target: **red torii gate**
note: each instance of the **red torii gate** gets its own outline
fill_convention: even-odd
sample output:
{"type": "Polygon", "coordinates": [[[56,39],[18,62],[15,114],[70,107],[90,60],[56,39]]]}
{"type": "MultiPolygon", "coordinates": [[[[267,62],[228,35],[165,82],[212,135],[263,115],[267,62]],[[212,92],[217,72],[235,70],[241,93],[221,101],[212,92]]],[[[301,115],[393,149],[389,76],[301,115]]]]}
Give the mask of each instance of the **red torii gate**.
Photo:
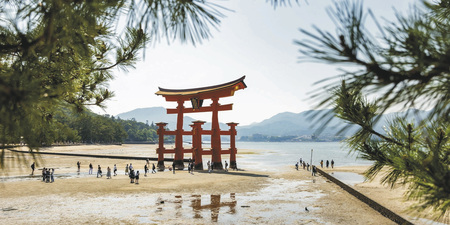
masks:
{"type": "Polygon", "coordinates": [[[167,109],[167,114],[177,114],[177,126],[175,131],[168,131],[164,128],[166,123],[158,123],[159,147],[157,148],[158,158],[158,169],[164,169],[164,154],[175,153],[174,164],[177,169],[183,169],[184,165],[183,161],[184,157],[184,153],[192,153],[195,161],[195,169],[203,169],[202,159],[202,155],[212,155],[212,163],[214,169],[223,169],[221,158],[221,154],[230,154],[230,168],[236,168],[236,154],[235,139],[237,123],[227,123],[231,129],[227,131],[221,131],[219,126],[218,111],[232,110],[232,104],[219,105],[219,98],[233,96],[235,91],[248,87],[244,82],[245,76],[236,80],[226,83],[218,85],[206,87],[189,89],[168,89],[160,88],[156,95],[162,95],[168,101],[178,102],[177,109],[167,109]],[[211,130],[203,130],[202,125],[206,122],[202,121],[193,121],[192,127],[192,131],[183,131],[183,113],[193,113],[197,112],[212,112],[212,123],[211,130]],[[164,135],[175,135],[175,149],[164,149],[164,135]],[[211,151],[203,151],[202,146],[201,135],[211,135],[211,151]],[[230,135],[230,149],[222,152],[220,135],[230,135]],[[192,135],[192,141],[193,145],[192,149],[183,149],[183,135],[192,135]],[[211,99],[213,103],[209,106],[203,106],[203,100],[211,99]],[[184,101],[191,101],[193,108],[184,108],[184,101]]]}

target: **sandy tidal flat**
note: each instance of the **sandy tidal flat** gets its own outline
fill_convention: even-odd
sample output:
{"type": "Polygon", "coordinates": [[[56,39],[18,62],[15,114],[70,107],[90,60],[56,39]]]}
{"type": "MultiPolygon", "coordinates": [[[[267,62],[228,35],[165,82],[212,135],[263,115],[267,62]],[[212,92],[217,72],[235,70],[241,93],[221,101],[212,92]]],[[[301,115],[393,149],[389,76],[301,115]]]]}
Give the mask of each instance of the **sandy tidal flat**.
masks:
{"type": "MultiPolygon", "coordinates": [[[[287,166],[280,172],[259,171],[246,168],[242,171],[213,171],[212,173],[195,171],[192,175],[186,170],[173,173],[169,171],[159,172],[145,176],[143,170],[145,161],[90,158],[88,157],[79,158],[66,156],[42,155],[34,176],[30,176],[29,163],[34,160],[25,154],[28,163],[17,163],[18,156],[7,152],[6,163],[11,167],[3,175],[0,185],[0,224],[209,224],[213,222],[222,224],[395,224],[321,176],[312,177],[310,173],[301,169],[297,171],[291,166],[287,166]],[[125,165],[130,163],[141,172],[139,184],[132,184],[124,172],[125,165]],[[43,183],[40,174],[42,167],[55,168],[56,179],[54,183],[43,183]],[[106,180],[106,167],[118,166],[118,175],[106,180]],[[103,177],[97,179],[96,174],[97,165],[102,165],[103,177]],[[94,165],[94,175],[87,174],[89,162],[94,165]],[[76,162],[81,161],[81,171],[77,173],[76,162]]],[[[129,155],[155,157],[154,146],[93,146],[56,147],[42,150],[43,151],[89,154],[129,155]]],[[[390,207],[403,204],[397,199],[389,199],[390,207]]]]}

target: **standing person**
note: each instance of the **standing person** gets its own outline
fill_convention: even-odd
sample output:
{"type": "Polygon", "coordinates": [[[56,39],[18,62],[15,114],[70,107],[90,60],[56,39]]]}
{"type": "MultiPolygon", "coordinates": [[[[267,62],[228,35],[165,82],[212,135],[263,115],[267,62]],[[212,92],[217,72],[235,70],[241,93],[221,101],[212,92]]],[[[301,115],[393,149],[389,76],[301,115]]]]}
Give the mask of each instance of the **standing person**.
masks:
{"type": "Polygon", "coordinates": [[[228,164],[226,160],[225,163],[225,171],[228,171],[228,164]]]}
{"type": "Polygon", "coordinates": [[[298,163],[296,163],[295,166],[296,170],[298,170],[298,163]]]}
{"type": "Polygon", "coordinates": [[[89,174],[92,174],[93,172],[93,166],[91,162],[89,165],[89,174]]]}
{"type": "Polygon", "coordinates": [[[152,165],[152,173],[156,173],[156,169],[155,171],[156,168],[154,162],[152,165]]]}
{"type": "Polygon", "coordinates": [[[80,168],[81,164],[78,160],[77,165],[78,171],[76,172],[80,172],[80,168]]]}
{"type": "Polygon", "coordinates": [[[144,176],[147,176],[148,168],[147,164],[145,164],[144,167],[144,176]]]}
{"type": "Polygon", "coordinates": [[[302,163],[302,159],[301,157],[299,161],[300,163],[301,165],[302,163]]]}
{"type": "Polygon", "coordinates": [[[211,170],[211,166],[210,161],[207,162],[208,171],[210,174],[211,170]]]}
{"type": "Polygon", "coordinates": [[[31,175],[34,175],[35,166],[35,162],[34,161],[31,165],[32,172],[31,175]]]}
{"type": "Polygon", "coordinates": [[[128,163],[125,168],[125,175],[128,175],[129,169],[128,163]]]}
{"type": "Polygon", "coordinates": [[[321,168],[323,168],[323,160],[320,161],[321,168]]]}
{"type": "Polygon", "coordinates": [[[130,182],[130,183],[134,183],[135,173],[134,175],[134,170],[130,170],[129,174],[130,182]]]}
{"type": "Polygon", "coordinates": [[[135,184],[139,184],[139,171],[137,171],[135,176],[135,180],[136,180],[135,184]]]}
{"type": "Polygon", "coordinates": [[[130,171],[133,170],[132,162],[131,164],[130,162],[129,169],[130,171]]]}
{"type": "Polygon", "coordinates": [[[50,169],[47,169],[46,172],[46,177],[45,182],[48,183],[50,182],[50,172],[51,174],[50,169]]]}
{"type": "Polygon", "coordinates": [[[107,168],[107,176],[106,174],[107,178],[107,179],[111,179],[112,178],[111,175],[111,170],[109,166],[107,168]]]}
{"type": "Polygon", "coordinates": [[[173,161],[172,165],[173,171],[172,169],[174,175],[175,173],[175,162],[173,161]]]}
{"type": "Polygon", "coordinates": [[[326,168],[329,168],[329,160],[326,160],[326,168]]]}
{"type": "Polygon", "coordinates": [[[45,182],[46,168],[44,167],[42,171],[42,175],[43,179],[42,178],[43,182],[45,182]]]}
{"type": "Polygon", "coordinates": [[[101,178],[102,176],[102,172],[101,167],[102,166],[98,165],[97,178],[99,177],[99,174],[101,178]]]}
{"type": "Polygon", "coordinates": [[[114,176],[117,176],[117,172],[116,174],[117,171],[117,167],[115,163],[114,165],[114,176]]]}
{"type": "Polygon", "coordinates": [[[316,176],[316,172],[317,172],[316,166],[312,165],[312,170],[313,176],[316,176]]]}
{"type": "Polygon", "coordinates": [[[54,169],[53,167],[50,175],[51,177],[51,183],[55,182],[54,181],[54,169]]]}
{"type": "Polygon", "coordinates": [[[214,169],[214,162],[211,162],[211,171],[215,170],[214,169]]]}
{"type": "Polygon", "coordinates": [[[334,168],[334,162],[332,158],[331,163],[331,167],[334,168]]]}
{"type": "Polygon", "coordinates": [[[188,166],[188,173],[191,173],[191,163],[189,163],[188,166]]]}

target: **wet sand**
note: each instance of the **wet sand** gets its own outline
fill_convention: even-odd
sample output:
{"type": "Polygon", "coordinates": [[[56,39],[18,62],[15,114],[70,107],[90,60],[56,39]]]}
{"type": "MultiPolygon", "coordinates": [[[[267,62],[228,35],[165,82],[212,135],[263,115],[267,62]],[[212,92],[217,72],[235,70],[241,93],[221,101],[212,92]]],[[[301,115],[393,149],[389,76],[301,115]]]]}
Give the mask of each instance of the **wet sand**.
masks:
{"type": "MultiPolygon", "coordinates": [[[[395,224],[321,176],[313,177],[309,172],[302,170],[296,171],[291,165],[277,172],[258,171],[247,168],[243,171],[213,171],[212,173],[195,171],[193,175],[185,171],[178,171],[174,174],[170,171],[159,172],[145,176],[143,170],[145,161],[47,155],[43,154],[34,176],[29,176],[31,170],[29,166],[32,160],[26,153],[22,157],[30,161],[26,163],[17,163],[18,156],[6,151],[6,164],[11,165],[2,176],[0,186],[0,224],[91,224],[95,223],[108,224],[209,224],[214,221],[220,224],[377,224],[395,224]],[[130,163],[141,172],[139,185],[131,184],[128,176],[124,176],[125,165],[130,163]],[[55,183],[43,183],[40,175],[42,167],[55,168],[55,183]],[[118,166],[118,175],[106,180],[106,166],[113,168],[114,164],[118,166]],[[96,167],[100,164],[104,173],[102,178],[96,178],[96,167]],[[94,165],[94,175],[88,175],[89,162],[94,165]],[[81,172],[77,173],[76,162],[81,161],[81,172]]],[[[86,146],[56,147],[44,149],[40,151],[92,154],[126,155],[152,157],[156,157],[154,145],[125,146],[104,146],[90,145],[86,146]]],[[[404,209],[404,203],[397,197],[401,191],[393,191],[376,184],[356,184],[357,189],[396,212],[404,209]],[[392,197],[376,199],[379,194],[392,197]]],[[[335,168],[336,171],[348,171],[357,172],[365,167],[354,167],[350,168],[335,168]]],[[[243,150],[248,154],[255,153],[243,150]]],[[[409,220],[414,223],[418,221],[409,220]]]]}

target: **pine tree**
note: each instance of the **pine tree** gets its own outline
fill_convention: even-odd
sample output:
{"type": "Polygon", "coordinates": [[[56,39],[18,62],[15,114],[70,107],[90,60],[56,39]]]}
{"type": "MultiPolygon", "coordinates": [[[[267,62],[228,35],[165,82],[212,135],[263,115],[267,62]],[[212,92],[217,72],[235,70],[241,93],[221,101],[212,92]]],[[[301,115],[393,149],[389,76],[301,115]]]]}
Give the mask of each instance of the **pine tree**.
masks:
{"type": "MultiPolygon", "coordinates": [[[[336,76],[343,82],[331,82],[325,85],[326,92],[316,93],[313,97],[320,100],[318,107],[333,107],[335,114],[349,124],[356,124],[361,128],[346,141],[352,151],[357,152],[364,158],[375,162],[366,173],[366,177],[373,178],[383,168],[387,168],[388,172],[381,181],[394,186],[399,184],[408,185],[409,191],[406,197],[420,201],[415,209],[419,211],[430,208],[438,212],[438,216],[448,221],[450,205],[450,98],[450,22],[448,15],[450,11],[450,1],[443,1],[438,4],[425,3],[422,7],[418,6],[407,16],[397,15],[398,21],[390,23],[382,28],[371,12],[366,14],[360,2],[351,3],[348,1],[336,2],[334,9],[330,9],[330,14],[338,26],[336,35],[316,28],[316,33],[301,30],[309,39],[296,42],[301,46],[300,50],[306,57],[315,59],[321,62],[350,66],[342,75],[336,76]],[[432,109],[429,116],[422,121],[409,121],[401,117],[392,119],[384,134],[377,132],[374,127],[381,115],[393,107],[432,109]],[[379,35],[374,35],[364,26],[368,16],[374,18],[380,29],[379,35]],[[370,103],[365,97],[372,94],[376,98],[370,103]]],[[[327,122],[332,115],[315,115],[327,122]]]]}
{"type": "MultiPolygon", "coordinates": [[[[107,89],[107,84],[113,77],[113,69],[129,70],[139,58],[139,51],[151,42],[153,44],[165,37],[169,41],[179,40],[195,44],[211,36],[210,29],[219,26],[223,8],[218,5],[202,1],[167,0],[143,1],[106,0],[102,1],[30,0],[32,1],[2,1],[0,8],[0,141],[1,145],[17,144],[23,140],[33,150],[52,140],[48,138],[53,127],[55,112],[62,106],[68,106],[79,112],[83,111],[88,104],[103,107],[104,101],[110,99],[114,94],[107,89]]],[[[0,166],[4,167],[3,159],[0,166]]]]}

